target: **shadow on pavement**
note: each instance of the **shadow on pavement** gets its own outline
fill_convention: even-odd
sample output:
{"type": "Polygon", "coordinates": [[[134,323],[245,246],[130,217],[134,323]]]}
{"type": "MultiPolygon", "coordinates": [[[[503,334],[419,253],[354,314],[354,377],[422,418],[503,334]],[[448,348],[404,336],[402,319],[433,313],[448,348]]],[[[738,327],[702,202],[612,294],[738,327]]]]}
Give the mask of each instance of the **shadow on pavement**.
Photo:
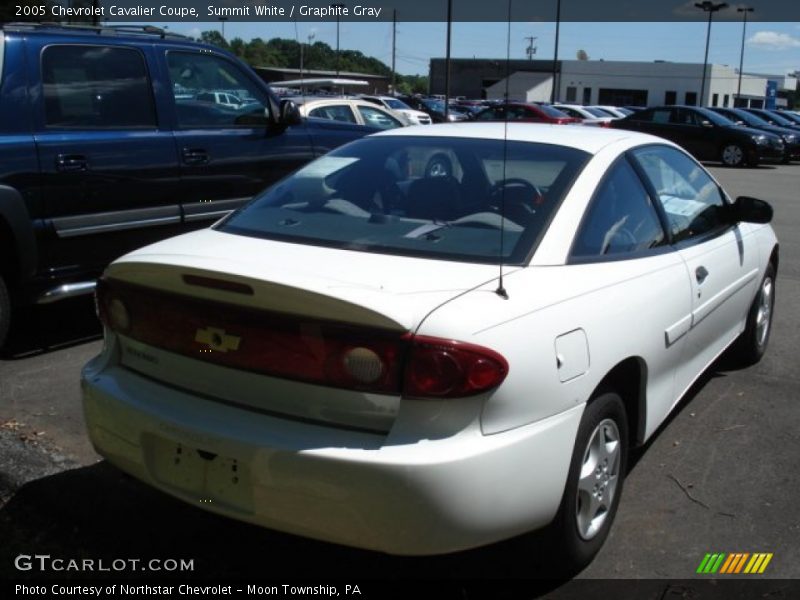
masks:
{"type": "MultiPolygon", "coordinates": [[[[14,558],[20,554],[49,554],[53,557],[102,559],[109,562],[115,559],[193,559],[194,571],[171,574],[179,578],[248,578],[296,580],[390,580],[400,582],[421,580],[470,585],[492,584],[495,592],[502,592],[502,581],[523,580],[531,598],[551,590],[564,582],[552,579],[552,572],[544,563],[549,551],[544,541],[519,539],[472,551],[440,557],[397,557],[320,542],[268,530],[213,515],[166,496],[121,473],[105,461],[89,467],[79,468],[29,482],[0,510],[0,569],[8,578],[102,578],[103,574],[72,572],[48,573],[14,571],[14,558]]],[[[170,577],[166,572],[105,573],[112,578],[141,579],[170,577]]]]}
{"type": "Polygon", "coordinates": [[[15,307],[8,339],[0,355],[0,359],[15,360],[73,346],[102,337],[102,327],[95,314],[93,297],[73,298],[49,305],[15,307]]]}

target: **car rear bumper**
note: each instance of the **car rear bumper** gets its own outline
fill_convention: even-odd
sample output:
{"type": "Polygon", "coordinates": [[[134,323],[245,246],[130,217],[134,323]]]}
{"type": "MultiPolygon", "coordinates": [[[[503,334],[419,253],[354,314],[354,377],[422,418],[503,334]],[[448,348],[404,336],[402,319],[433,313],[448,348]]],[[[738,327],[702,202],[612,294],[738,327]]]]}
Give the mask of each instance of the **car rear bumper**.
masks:
{"type": "Polygon", "coordinates": [[[487,544],[547,525],[555,515],[562,496],[583,404],[539,422],[498,434],[482,435],[477,418],[456,434],[438,439],[409,437],[422,407],[401,410],[392,431],[385,435],[335,429],[240,409],[163,385],[119,366],[102,366],[102,356],[87,364],[82,374],[83,404],[90,437],[97,451],[116,466],[148,484],[201,508],[273,529],[327,541],[401,555],[441,554],[487,544]]]}

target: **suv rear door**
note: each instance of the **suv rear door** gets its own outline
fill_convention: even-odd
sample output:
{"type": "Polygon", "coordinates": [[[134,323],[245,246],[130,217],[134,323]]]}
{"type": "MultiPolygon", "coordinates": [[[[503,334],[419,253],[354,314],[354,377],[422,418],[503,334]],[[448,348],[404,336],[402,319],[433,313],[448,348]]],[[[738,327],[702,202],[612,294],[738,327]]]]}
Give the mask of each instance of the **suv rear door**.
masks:
{"type": "Polygon", "coordinates": [[[305,124],[278,128],[270,125],[265,110],[270,110],[269,92],[263,82],[231,57],[191,47],[171,46],[161,49],[159,59],[173,91],[170,99],[176,147],[181,165],[181,188],[178,197],[186,220],[206,224],[244,203],[261,190],[312,159],[315,153],[305,124]],[[237,107],[205,100],[211,94],[233,95],[243,100],[243,104],[237,107]]]}
{"type": "Polygon", "coordinates": [[[151,50],[146,46],[136,47],[111,40],[87,40],[85,36],[49,43],[47,37],[31,36],[25,41],[34,115],[34,137],[41,167],[41,187],[45,219],[39,223],[40,249],[40,270],[46,276],[60,277],[79,276],[98,271],[119,255],[170,234],[166,227],[180,225],[180,209],[177,201],[178,165],[172,133],[157,116],[152,88],[151,50]]]}

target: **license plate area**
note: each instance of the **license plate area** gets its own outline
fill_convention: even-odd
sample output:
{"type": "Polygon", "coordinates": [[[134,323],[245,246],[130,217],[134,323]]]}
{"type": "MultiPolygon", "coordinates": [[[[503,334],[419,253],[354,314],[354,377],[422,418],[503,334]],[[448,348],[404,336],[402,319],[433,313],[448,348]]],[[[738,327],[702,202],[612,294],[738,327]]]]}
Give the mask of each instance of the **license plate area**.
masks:
{"type": "Polygon", "coordinates": [[[146,435],[142,442],[147,466],[152,479],[205,508],[223,508],[247,514],[253,513],[253,491],[249,465],[236,458],[219,454],[156,435],[146,435]]]}

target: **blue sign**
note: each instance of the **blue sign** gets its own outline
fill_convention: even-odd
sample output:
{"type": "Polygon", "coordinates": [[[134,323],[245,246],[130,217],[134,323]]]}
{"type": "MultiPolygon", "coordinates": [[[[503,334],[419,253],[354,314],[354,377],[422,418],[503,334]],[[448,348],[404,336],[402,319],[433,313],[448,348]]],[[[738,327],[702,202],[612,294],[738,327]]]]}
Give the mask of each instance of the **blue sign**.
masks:
{"type": "Polygon", "coordinates": [[[764,108],[770,110],[776,108],[776,100],[777,88],[778,82],[774,80],[767,80],[765,99],[765,104],[764,108]]]}

